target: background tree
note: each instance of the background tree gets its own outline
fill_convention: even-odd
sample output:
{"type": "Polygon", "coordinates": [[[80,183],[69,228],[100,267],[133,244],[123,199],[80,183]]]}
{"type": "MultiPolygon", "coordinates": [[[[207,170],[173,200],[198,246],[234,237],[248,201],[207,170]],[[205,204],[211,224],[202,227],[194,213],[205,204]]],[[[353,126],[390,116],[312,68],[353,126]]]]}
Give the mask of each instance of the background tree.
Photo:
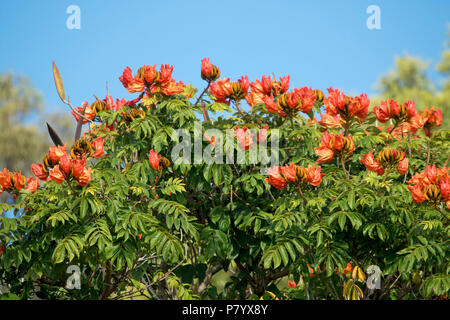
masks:
{"type": "Polygon", "coordinates": [[[430,63],[417,57],[405,55],[395,59],[395,68],[380,78],[376,86],[380,96],[372,98],[372,104],[376,105],[382,100],[392,98],[398,101],[414,100],[418,109],[422,110],[426,107],[434,106],[442,110],[443,120],[442,128],[450,128],[450,40],[446,42],[446,47],[443,51],[441,61],[437,64],[436,69],[444,79],[440,82],[434,82],[428,78],[427,72],[430,67],[430,63]]]}
{"type": "MultiPolygon", "coordinates": [[[[50,113],[46,112],[42,97],[36,89],[31,86],[27,78],[11,73],[0,74],[0,126],[2,130],[0,137],[0,166],[22,171],[25,176],[29,176],[31,173],[30,167],[33,162],[43,157],[52,143],[49,138],[45,123],[48,122],[54,127],[65,141],[73,140],[74,125],[71,116],[66,113],[54,112],[50,113]]],[[[7,197],[6,193],[0,196],[0,202],[5,201],[7,197]]]]}

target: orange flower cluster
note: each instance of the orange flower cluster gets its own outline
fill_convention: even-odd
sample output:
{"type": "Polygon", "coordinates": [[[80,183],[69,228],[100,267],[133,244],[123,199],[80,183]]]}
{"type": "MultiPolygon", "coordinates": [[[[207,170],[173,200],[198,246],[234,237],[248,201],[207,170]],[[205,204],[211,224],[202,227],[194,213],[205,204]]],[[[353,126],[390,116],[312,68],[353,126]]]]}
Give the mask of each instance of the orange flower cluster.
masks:
{"type": "Polygon", "coordinates": [[[317,99],[317,91],[310,88],[305,87],[293,89],[293,92],[288,92],[282,93],[275,102],[274,96],[264,96],[262,99],[265,104],[268,111],[272,113],[276,113],[282,117],[288,117],[292,118],[300,111],[304,113],[309,113],[312,109],[317,99]]]}
{"type": "Polygon", "coordinates": [[[442,122],[442,116],[440,110],[434,110],[434,108],[428,109],[421,113],[417,112],[414,101],[410,100],[400,105],[396,100],[391,99],[386,101],[381,101],[380,106],[374,106],[374,112],[378,121],[383,123],[392,119],[394,122],[394,126],[389,127],[388,130],[393,136],[397,138],[401,135],[415,134],[420,128],[424,127],[425,132],[429,137],[431,134],[431,129],[437,126],[440,126],[442,122]]]}
{"type": "Polygon", "coordinates": [[[355,145],[352,136],[344,136],[344,133],[338,134],[329,134],[327,130],[323,132],[321,141],[318,148],[314,148],[315,152],[319,157],[316,163],[323,163],[330,162],[336,154],[345,159],[354,151],[355,145]]]}
{"type": "Polygon", "coordinates": [[[132,75],[132,70],[128,67],[125,68],[122,75],[118,78],[129,93],[143,92],[147,89],[147,94],[153,94],[158,92],[164,95],[169,96],[182,93],[184,91],[185,85],[181,81],[177,83],[175,79],[172,78],[173,66],[169,66],[168,63],[160,66],[160,71],[156,71],[156,65],[145,65],[140,68],[134,77],[132,75]]]}
{"type": "Polygon", "coordinates": [[[408,160],[405,156],[404,152],[393,149],[386,148],[381,151],[376,160],[374,157],[372,151],[368,154],[363,155],[361,162],[365,165],[368,170],[375,172],[380,176],[384,174],[386,168],[396,168],[399,173],[403,175],[407,172],[408,166],[408,160]]]}
{"type": "Polygon", "coordinates": [[[420,203],[426,201],[436,204],[439,204],[444,201],[450,210],[450,178],[448,172],[448,168],[438,168],[434,165],[432,166],[427,166],[425,171],[418,173],[406,182],[409,184],[408,188],[412,195],[414,201],[420,203]]]}
{"type": "Polygon", "coordinates": [[[2,173],[0,170],[0,194],[4,192],[8,192],[13,195],[13,199],[16,199],[20,190],[25,189],[33,193],[40,187],[39,179],[31,177],[27,179],[21,173],[21,171],[17,172],[9,172],[5,167],[2,173]]]}
{"type": "Polygon", "coordinates": [[[243,76],[237,81],[231,83],[230,78],[220,79],[212,83],[209,89],[209,93],[213,96],[214,101],[222,103],[229,105],[231,100],[232,101],[238,102],[243,99],[247,96],[250,84],[247,76],[243,76]]]}
{"type": "Polygon", "coordinates": [[[32,164],[31,168],[36,177],[44,181],[52,180],[60,184],[65,180],[69,181],[76,180],[80,186],[84,186],[91,180],[91,168],[87,169],[85,166],[87,157],[101,158],[104,154],[104,140],[99,137],[90,143],[88,139],[79,139],[72,147],[69,154],[66,149],[66,145],[62,146],[53,146],[49,148],[49,152],[45,156],[42,163],[32,164]]]}
{"type": "Polygon", "coordinates": [[[321,166],[316,166],[310,165],[306,168],[291,163],[287,166],[275,166],[267,170],[269,177],[264,180],[274,187],[280,190],[284,189],[289,183],[293,183],[299,187],[302,183],[308,183],[314,186],[319,186],[321,182],[322,177],[326,175],[321,173],[321,166]]]}
{"type": "Polygon", "coordinates": [[[347,123],[355,118],[363,120],[367,117],[370,101],[371,100],[367,98],[367,94],[361,94],[360,96],[352,97],[346,95],[338,89],[333,89],[331,86],[328,90],[328,98],[325,98],[324,101],[326,113],[326,118],[330,119],[333,118],[335,123],[339,117],[345,122],[347,123]]]}
{"type": "Polygon", "coordinates": [[[286,93],[289,87],[290,76],[285,76],[280,78],[278,82],[275,77],[276,76],[270,77],[262,76],[262,80],[256,80],[250,84],[251,90],[246,99],[247,103],[252,107],[259,103],[264,103],[266,98],[272,97],[272,102],[274,97],[277,97],[281,94],[286,93]]]}

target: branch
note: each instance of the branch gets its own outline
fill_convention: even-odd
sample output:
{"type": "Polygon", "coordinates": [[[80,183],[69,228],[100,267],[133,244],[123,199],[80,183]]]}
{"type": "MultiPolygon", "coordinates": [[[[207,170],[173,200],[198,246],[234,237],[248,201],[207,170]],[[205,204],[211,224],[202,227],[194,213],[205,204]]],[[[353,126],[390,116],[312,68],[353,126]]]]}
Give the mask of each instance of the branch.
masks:
{"type": "Polygon", "coordinates": [[[197,294],[199,294],[203,292],[209,284],[213,276],[222,269],[222,265],[220,264],[214,266],[208,270],[207,269],[206,275],[204,279],[199,285],[197,290],[197,294]]]}

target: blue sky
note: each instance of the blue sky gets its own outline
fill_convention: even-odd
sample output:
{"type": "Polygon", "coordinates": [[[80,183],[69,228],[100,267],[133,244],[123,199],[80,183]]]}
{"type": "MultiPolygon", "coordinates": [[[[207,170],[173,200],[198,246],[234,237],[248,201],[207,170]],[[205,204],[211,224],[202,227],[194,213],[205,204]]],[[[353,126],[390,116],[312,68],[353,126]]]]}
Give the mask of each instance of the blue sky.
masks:
{"type": "MultiPolygon", "coordinates": [[[[140,1],[136,0],[122,1],[79,0],[63,1],[32,1],[20,0],[2,3],[0,10],[0,72],[13,71],[29,77],[33,85],[43,94],[45,102],[49,108],[68,108],[59,101],[52,79],[51,62],[55,59],[63,78],[66,90],[74,105],[80,105],[83,100],[94,101],[93,94],[104,98],[106,82],[113,97],[131,98],[118,80],[125,66],[129,66],[135,71],[140,65],[168,63],[175,66],[173,77],[200,89],[205,85],[200,76],[200,60],[207,57],[222,70],[222,76],[236,79],[246,73],[251,81],[265,74],[290,75],[293,86],[310,86],[324,90],[330,86],[341,88],[347,93],[375,93],[374,83],[394,65],[394,57],[407,53],[428,60],[434,65],[439,61],[446,37],[447,25],[450,21],[450,0],[412,1],[401,0],[280,1],[140,1]],[[66,27],[67,7],[74,4],[81,9],[81,30],[70,30],[66,27]],[[381,30],[368,30],[366,8],[373,4],[381,8],[381,30]]],[[[430,77],[437,77],[432,71],[430,77]]]]}

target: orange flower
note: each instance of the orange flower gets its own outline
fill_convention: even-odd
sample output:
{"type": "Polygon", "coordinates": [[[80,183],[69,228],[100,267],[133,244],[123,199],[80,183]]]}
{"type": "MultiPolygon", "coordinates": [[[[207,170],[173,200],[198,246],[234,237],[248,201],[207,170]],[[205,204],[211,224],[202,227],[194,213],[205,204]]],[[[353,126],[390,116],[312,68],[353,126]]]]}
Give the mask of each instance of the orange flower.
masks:
{"type": "Polygon", "coordinates": [[[296,164],[292,163],[288,166],[281,167],[281,171],[284,177],[287,181],[288,182],[292,182],[297,180],[297,175],[295,165],[296,164]]]}
{"type": "Polygon", "coordinates": [[[48,152],[50,159],[51,160],[53,164],[57,164],[61,157],[67,153],[66,148],[66,144],[63,145],[65,146],[53,146],[49,148],[49,152],[48,152]]]}
{"type": "Polygon", "coordinates": [[[412,186],[408,186],[408,188],[410,191],[412,195],[414,203],[415,202],[420,203],[425,201],[425,197],[422,190],[423,190],[423,186],[419,185],[416,185],[412,186]]]}
{"type": "Polygon", "coordinates": [[[28,186],[27,186],[26,190],[31,191],[29,192],[34,193],[40,186],[39,179],[37,178],[30,177],[27,181],[28,186]]]}
{"type": "MultiPolygon", "coordinates": [[[[82,115],[83,109],[85,110],[84,117],[88,119],[92,120],[96,117],[97,113],[95,107],[94,109],[93,105],[89,105],[87,101],[85,101],[82,103],[82,107],[79,107],[75,108],[78,113],[82,115]]],[[[72,111],[73,112],[71,112],[77,122],[79,121],[80,117],[79,115],[72,111]]],[[[83,119],[82,123],[85,124],[89,121],[85,120],[87,119],[83,119]]]]}
{"type": "Polygon", "coordinates": [[[137,75],[133,78],[132,74],[132,70],[128,67],[126,67],[123,72],[122,76],[119,77],[119,79],[122,83],[123,85],[129,93],[142,92],[145,90],[145,84],[143,80],[138,77],[138,75],[137,75]]]}
{"type": "Polygon", "coordinates": [[[336,152],[342,157],[346,157],[354,151],[355,147],[352,136],[344,137],[344,133],[338,134],[329,134],[327,130],[323,132],[321,141],[318,148],[314,148],[315,152],[319,157],[316,163],[321,163],[330,162],[333,158],[336,152]]]}
{"type": "Polygon", "coordinates": [[[209,58],[203,58],[201,62],[201,76],[203,80],[212,81],[214,81],[220,77],[220,72],[219,68],[214,65],[210,63],[209,58]]]}
{"type": "Polygon", "coordinates": [[[3,190],[5,190],[9,189],[12,185],[11,176],[9,171],[5,168],[4,168],[3,172],[0,172],[0,186],[1,186],[3,190]]]}
{"type": "Polygon", "coordinates": [[[47,180],[48,176],[48,172],[44,171],[43,167],[41,163],[37,163],[39,164],[32,164],[31,167],[32,172],[36,175],[35,176],[41,180],[47,180]]]}
{"type": "Polygon", "coordinates": [[[388,121],[391,117],[391,114],[389,106],[390,105],[398,104],[392,99],[391,99],[387,101],[382,101],[380,102],[380,106],[374,106],[374,112],[376,116],[377,120],[383,123],[388,121]]]}
{"type": "Polygon", "coordinates": [[[288,286],[291,288],[296,288],[296,286],[297,286],[295,281],[292,281],[288,280],[288,286]]]}
{"type": "Polygon", "coordinates": [[[317,163],[324,163],[331,162],[334,156],[334,151],[331,149],[325,146],[319,146],[319,147],[314,149],[316,154],[319,156],[317,163]]]}
{"type": "Polygon", "coordinates": [[[274,102],[274,97],[272,96],[264,96],[262,99],[264,104],[266,105],[267,110],[271,113],[280,113],[280,109],[278,107],[277,103],[274,102]]]}
{"type": "Polygon", "coordinates": [[[362,160],[360,160],[366,167],[369,170],[375,172],[379,175],[383,175],[384,173],[384,169],[377,161],[374,157],[371,150],[371,152],[368,154],[363,155],[362,160]]]}
{"type": "Polygon", "coordinates": [[[104,146],[105,140],[99,137],[93,141],[92,142],[91,144],[95,151],[92,156],[92,157],[97,158],[99,158],[103,156],[105,152],[104,151],[104,146]]]}
{"type": "Polygon", "coordinates": [[[346,274],[352,271],[352,263],[350,262],[348,262],[346,268],[344,270],[344,274],[346,274]]]}
{"type": "Polygon", "coordinates": [[[408,168],[408,162],[409,164],[408,158],[405,157],[404,159],[400,161],[397,167],[397,171],[401,174],[403,175],[407,172],[408,168]]]}
{"type": "Polygon", "coordinates": [[[77,181],[78,181],[78,185],[82,186],[82,187],[86,186],[89,181],[90,181],[91,177],[91,168],[87,169],[85,167],[82,173],[79,177],[77,181]]]}
{"type": "Polygon", "coordinates": [[[307,172],[306,180],[309,181],[307,182],[314,186],[319,186],[321,182],[322,178],[326,175],[321,173],[321,167],[319,166],[311,165],[310,164],[306,170],[307,172]]]}
{"type": "Polygon", "coordinates": [[[78,179],[83,173],[85,169],[86,160],[73,159],[72,162],[72,176],[76,179],[78,179]]]}
{"type": "Polygon", "coordinates": [[[367,117],[370,101],[367,97],[367,94],[362,94],[359,96],[353,97],[347,96],[342,92],[338,89],[334,89],[332,87],[328,88],[329,97],[324,99],[324,103],[326,107],[326,113],[327,113],[333,116],[339,114],[344,120],[349,121],[355,117],[363,120],[367,117]]]}
{"type": "Polygon", "coordinates": [[[67,175],[69,174],[72,166],[72,160],[70,155],[66,153],[66,154],[61,157],[60,156],[59,165],[60,169],[67,175]]]}
{"type": "Polygon", "coordinates": [[[341,126],[341,119],[339,115],[332,115],[326,112],[323,114],[321,114],[321,119],[319,122],[319,124],[327,128],[340,128],[341,126]]]}
{"type": "Polygon", "coordinates": [[[442,123],[443,118],[442,117],[441,110],[435,110],[433,106],[430,110],[427,106],[425,110],[421,115],[421,119],[422,118],[424,123],[423,127],[425,134],[429,137],[431,137],[432,133],[432,129],[436,127],[440,127],[442,123]]]}
{"type": "Polygon", "coordinates": [[[274,167],[267,169],[267,174],[270,176],[264,180],[274,187],[280,190],[284,189],[287,185],[287,183],[286,179],[281,176],[281,167],[278,166],[274,166],[274,167]]]}
{"type": "Polygon", "coordinates": [[[65,176],[64,175],[61,171],[58,164],[53,169],[51,169],[49,173],[50,179],[60,184],[65,180],[65,176]]]}
{"type": "Polygon", "coordinates": [[[149,153],[149,161],[150,165],[154,170],[158,170],[159,168],[159,164],[161,156],[162,155],[160,155],[152,149],[149,153]]]}
{"type": "Polygon", "coordinates": [[[26,181],[25,175],[24,177],[21,173],[22,172],[18,172],[13,174],[12,180],[14,184],[14,188],[19,191],[20,190],[25,187],[26,181]]]}
{"type": "Polygon", "coordinates": [[[432,166],[428,166],[424,172],[418,173],[407,182],[409,184],[408,188],[412,195],[414,201],[420,203],[425,201],[429,201],[437,204],[442,202],[446,202],[448,207],[448,203],[450,200],[450,178],[447,168],[438,168],[434,165],[432,166]]]}

